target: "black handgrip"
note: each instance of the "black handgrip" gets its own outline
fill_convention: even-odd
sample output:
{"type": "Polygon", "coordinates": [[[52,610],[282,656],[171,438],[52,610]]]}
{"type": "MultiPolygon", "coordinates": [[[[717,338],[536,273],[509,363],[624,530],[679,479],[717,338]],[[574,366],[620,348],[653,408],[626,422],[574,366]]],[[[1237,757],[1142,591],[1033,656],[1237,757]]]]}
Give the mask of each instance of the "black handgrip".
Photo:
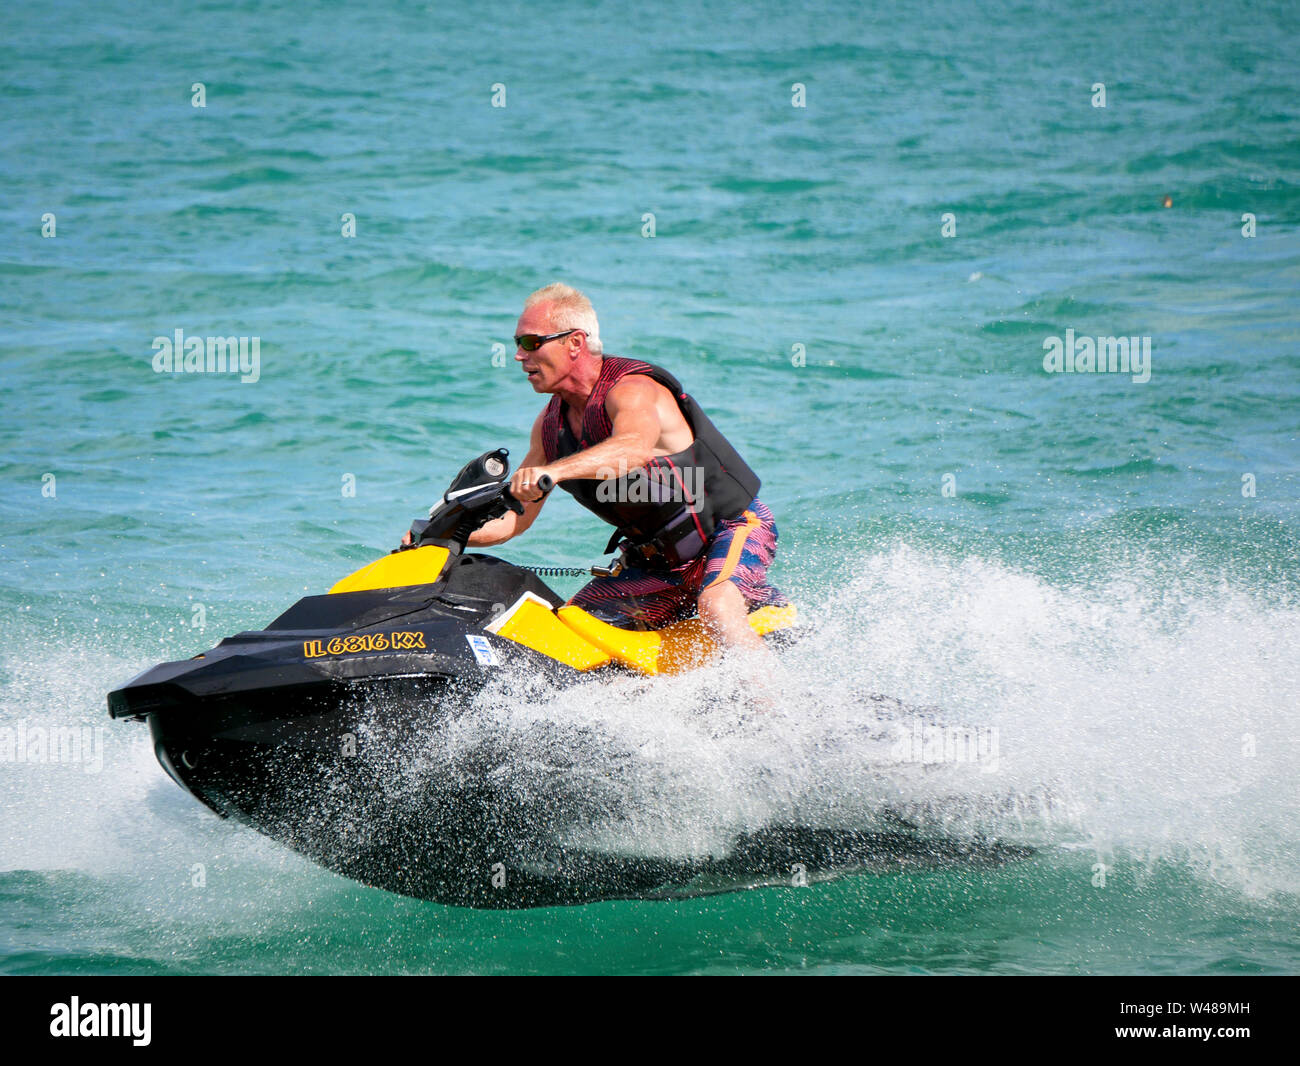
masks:
{"type": "MultiPolygon", "coordinates": [[[[520,515],[524,514],[524,504],[515,497],[503,483],[501,497],[509,509],[520,515]]],[[[554,480],[550,475],[542,474],[536,483],[538,490],[544,495],[548,494],[555,486],[554,480]]]]}

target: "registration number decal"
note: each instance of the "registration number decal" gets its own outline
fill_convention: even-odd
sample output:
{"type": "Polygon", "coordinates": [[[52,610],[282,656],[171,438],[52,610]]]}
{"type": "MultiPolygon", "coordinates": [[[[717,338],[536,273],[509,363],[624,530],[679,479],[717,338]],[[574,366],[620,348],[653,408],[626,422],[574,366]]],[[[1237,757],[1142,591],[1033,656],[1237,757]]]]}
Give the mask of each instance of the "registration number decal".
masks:
{"type": "Polygon", "coordinates": [[[303,642],[303,653],[305,658],[343,655],[379,651],[411,649],[426,649],[425,634],[420,631],[393,631],[389,633],[377,633],[333,638],[327,642],[319,640],[303,642]]]}

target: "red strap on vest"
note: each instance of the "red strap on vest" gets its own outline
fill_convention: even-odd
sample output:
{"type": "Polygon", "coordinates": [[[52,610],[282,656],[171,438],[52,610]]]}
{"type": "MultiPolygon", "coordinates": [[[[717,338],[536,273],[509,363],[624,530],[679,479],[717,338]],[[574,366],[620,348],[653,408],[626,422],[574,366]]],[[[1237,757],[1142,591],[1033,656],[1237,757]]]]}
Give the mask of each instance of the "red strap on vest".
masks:
{"type": "MultiPolygon", "coordinates": [[[[649,373],[653,367],[642,361],[613,356],[602,358],[601,371],[588,400],[584,411],[578,450],[585,449],[606,439],[611,435],[613,427],[604,403],[609,392],[622,378],[630,374],[649,373]]],[[[560,437],[564,423],[564,402],[556,395],[551,398],[544,416],[542,430],[544,452],[548,463],[555,461],[559,456],[560,437]]]]}

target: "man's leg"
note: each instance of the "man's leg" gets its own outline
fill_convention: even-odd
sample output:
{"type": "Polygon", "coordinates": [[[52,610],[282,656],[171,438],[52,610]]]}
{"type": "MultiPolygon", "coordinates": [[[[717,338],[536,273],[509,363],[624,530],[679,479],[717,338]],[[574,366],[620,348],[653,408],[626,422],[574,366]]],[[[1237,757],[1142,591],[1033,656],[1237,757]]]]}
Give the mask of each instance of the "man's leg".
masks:
{"type": "Polygon", "coordinates": [[[741,653],[742,686],[750,709],[762,714],[773,714],[778,706],[777,687],[772,682],[780,673],[777,662],[748,621],[751,595],[757,602],[784,602],[784,597],[766,582],[766,570],[775,552],[776,528],[765,507],[762,518],[752,509],[746,511],[741,521],[728,524],[712,549],[705,569],[708,582],[698,595],[697,607],[699,616],[727,651],[741,653]]]}
{"type": "Polygon", "coordinates": [[[756,649],[765,648],[764,642],[748,623],[750,605],[786,603],[784,595],[767,583],[766,573],[775,556],[778,533],[772,513],[756,499],[740,518],[722,523],[709,548],[697,605],[699,616],[722,643],[729,647],[756,649]]]}
{"type": "Polygon", "coordinates": [[[582,608],[602,620],[626,629],[659,629],[675,620],[689,610],[691,595],[677,575],[653,573],[630,567],[617,577],[596,578],[577,592],[568,602],[582,608]]]}
{"type": "Polygon", "coordinates": [[[730,581],[724,580],[704,590],[699,596],[698,605],[699,616],[718,639],[727,646],[760,649],[764,647],[763,640],[748,623],[748,606],[738,586],[730,581]]]}

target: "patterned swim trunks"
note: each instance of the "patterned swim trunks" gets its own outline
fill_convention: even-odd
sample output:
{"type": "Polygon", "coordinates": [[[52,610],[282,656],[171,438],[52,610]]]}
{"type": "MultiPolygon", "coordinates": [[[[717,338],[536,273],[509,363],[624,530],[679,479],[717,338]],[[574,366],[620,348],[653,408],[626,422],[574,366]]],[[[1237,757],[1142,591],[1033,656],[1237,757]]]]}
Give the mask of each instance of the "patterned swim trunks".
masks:
{"type": "Polygon", "coordinates": [[[738,586],[751,611],[764,605],[784,605],[789,602],[779,590],[767,583],[766,573],[775,556],[778,533],[772,512],[756,498],[739,518],[719,523],[703,552],[694,559],[672,570],[650,570],[631,566],[615,577],[594,579],[577,592],[569,602],[614,625],[630,629],[655,629],[695,614],[698,596],[706,589],[726,580],[738,586]]]}

